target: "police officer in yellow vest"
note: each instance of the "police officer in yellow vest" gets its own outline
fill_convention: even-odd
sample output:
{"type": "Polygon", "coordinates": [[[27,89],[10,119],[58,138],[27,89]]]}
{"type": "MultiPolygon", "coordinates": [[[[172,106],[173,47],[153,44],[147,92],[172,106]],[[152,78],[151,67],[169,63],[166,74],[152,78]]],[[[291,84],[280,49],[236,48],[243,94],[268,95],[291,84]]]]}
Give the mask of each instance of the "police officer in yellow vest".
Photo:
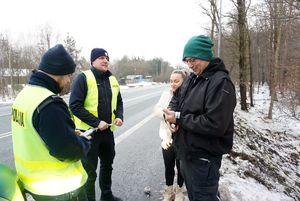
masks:
{"type": "Polygon", "coordinates": [[[87,200],[87,196],[83,187],[87,180],[87,175],[81,163],[80,159],[86,155],[90,148],[90,143],[85,137],[79,136],[80,132],[75,132],[75,126],[67,105],[62,98],[57,95],[67,92],[70,85],[70,76],[75,70],[75,63],[63,46],[59,44],[48,50],[43,56],[37,70],[34,70],[28,83],[18,95],[15,100],[12,107],[12,130],[13,146],[16,170],[26,192],[31,194],[36,201],[64,200],[87,200]]]}
{"type": "Polygon", "coordinates": [[[122,126],[123,122],[123,103],[119,88],[119,85],[116,79],[108,69],[109,67],[109,56],[106,50],[99,48],[94,48],[91,52],[91,69],[83,72],[77,76],[72,85],[70,100],[70,107],[75,117],[76,128],[84,131],[90,128],[98,128],[98,131],[93,136],[91,148],[87,157],[82,159],[83,165],[88,174],[88,180],[86,185],[86,189],[89,201],[95,201],[95,183],[97,175],[96,171],[98,162],[98,158],[100,158],[99,184],[101,191],[101,201],[120,201],[121,199],[113,195],[111,188],[112,182],[111,177],[113,160],[115,156],[115,146],[113,132],[116,126],[122,126]]]}

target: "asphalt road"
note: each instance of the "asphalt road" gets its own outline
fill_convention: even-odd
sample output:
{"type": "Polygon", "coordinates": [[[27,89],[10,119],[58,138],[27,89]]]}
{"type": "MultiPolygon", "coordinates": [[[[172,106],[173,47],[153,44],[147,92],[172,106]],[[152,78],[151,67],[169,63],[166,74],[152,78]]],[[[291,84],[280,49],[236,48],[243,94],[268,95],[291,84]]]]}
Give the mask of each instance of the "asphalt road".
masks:
{"type": "MultiPolygon", "coordinates": [[[[115,134],[116,152],[113,168],[113,193],[127,201],[161,200],[161,193],[164,183],[164,175],[163,162],[160,144],[160,140],[158,134],[159,120],[153,116],[153,107],[157,102],[161,94],[168,87],[155,85],[156,86],[149,86],[136,88],[122,89],[121,91],[124,103],[124,114],[125,118],[124,125],[116,130],[115,134]],[[147,197],[144,193],[144,187],[150,188],[151,195],[147,197]]],[[[0,106],[0,163],[7,165],[14,169],[11,135],[10,116],[11,105],[0,106]]],[[[96,182],[97,196],[99,199],[100,192],[96,182]]]]}

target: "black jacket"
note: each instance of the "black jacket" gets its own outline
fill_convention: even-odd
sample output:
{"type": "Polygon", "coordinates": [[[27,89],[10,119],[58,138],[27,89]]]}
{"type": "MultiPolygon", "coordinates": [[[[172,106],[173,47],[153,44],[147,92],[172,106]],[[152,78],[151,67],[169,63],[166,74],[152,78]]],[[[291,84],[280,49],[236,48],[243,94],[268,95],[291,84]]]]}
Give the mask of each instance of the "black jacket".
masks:
{"type": "MultiPolygon", "coordinates": [[[[90,148],[90,143],[87,139],[83,137],[79,137],[75,135],[75,126],[72,120],[68,107],[61,97],[55,96],[49,98],[42,102],[34,112],[32,119],[33,125],[36,130],[46,145],[49,150],[50,155],[60,160],[69,161],[75,161],[80,159],[87,154],[90,148]]],[[[33,71],[28,84],[40,86],[46,88],[54,93],[54,94],[58,94],[60,91],[59,87],[56,81],[47,75],[41,72],[33,71]]]]}
{"type": "Polygon", "coordinates": [[[98,112],[99,116],[97,118],[89,112],[84,108],[84,103],[87,93],[87,85],[86,78],[84,73],[79,74],[74,81],[72,85],[72,91],[69,102],[70,108],[74,115],[92,127],[96,128],[99,124],[101,120],[111,124],[111,118],[112,112],[114,112],[117,117],[123,120],[123,103],[122,98],[120,93],[118,94],[117,101],[117,107],[115,111],[111,111],[111,107],[112,93],[110,85],[109,78],[112,75],[110,71],[102,72],[92,67],[91,69],[96,78],[98,89],[98,112]]]}
{"type": "Polygon", "coordinates": [[[236,103],[235,89],[222,60],[218,58],[214,58],[209,64],[202,74],[198,76],[192,73],[175,93],[169,105],[172,110],[181,112],[180,119],[177,119],[175,123],[179,125],[179,130],[174,135],[174,144],[179,158],[183,158],[195,156],[197,157],[218,156],[227,153],[231,150],[233,143],[233,134],[234,128],[233,113],[236,103]]]}

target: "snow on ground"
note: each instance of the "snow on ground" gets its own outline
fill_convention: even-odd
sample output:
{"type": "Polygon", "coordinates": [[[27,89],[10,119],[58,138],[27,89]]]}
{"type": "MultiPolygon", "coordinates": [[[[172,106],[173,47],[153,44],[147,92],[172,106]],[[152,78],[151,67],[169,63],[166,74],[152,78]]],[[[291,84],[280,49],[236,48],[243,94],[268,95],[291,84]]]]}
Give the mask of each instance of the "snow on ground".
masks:
{"type": "MultiPolygon", "coordinates": [[[[239,102],[235,111],[235,129],[234,144],[232,152],[224,157],[221,170],[221,174],[220,187],[225,186],[230,193],[230,198],[223,200],[238,201],[287,201],[300,200],[300,169],[299,164],[300,142],[300,121],[282,112],[283,108],[282,104],[278,104],[283,98],[279,96],[279,101],[274,103],[273,116],[273,120],[268,120],[265,118],[268,113],[269,103],[270,99],[267,86],[260,87],[259,92],[254,94],[255,106],[247,112],[241,111],[239,102]]],[[[297,113],[299,119],[299,105],[297,113]]]]}
{"type": "Polygon", "coordinates": [[[220,181],[229,185],[230,186],[230,190],[231,200],[233,201],[237,200],[242,201],[293,201],[294,199],[287,196],[281,193],[280,193],[273,191],[268,190],[264,185],[257,183],[254,179],[248,178],[250,179],[243,179],[239,177],[238,177],[234,174],[230,175],[226,175],[228,176],[224,178],[220,181]]]}
{"type": "MultiPolygon", "coordinates": [[[[260,86],[259,93],[254,93],[254,103],[255,107],[253,108],[247,113],[240,110],[240,105],[237,105],[236,111],[245,118],[249,120],[249,124],[255,128],[260,129],[267,129],[275,131],[282,132],[296,136],[300,137],[300,121],[292,117],[288,114],[284,114],[287,110],[283,105],[279,106],[279,104],[275,102],[275,105],[273,109],[273,119],[271,120],[266,119],[267,114],[268,114],[270,98],[269,93],[268,86],[260,86]]],[[[279,93],[279,103],[285,100],[283,96],[282,98],[279,93]]],[[[300,118],[300,109],[298,105],[298,118],[300,118]]],[[[285,104],[284,102],[280,104],[285,104]]]]}
{"type": "Polygon", "coordinates": [[[13,100],[15,99],[4,97],[5,98],[1,97],[0,98],[0,105],[5,105],[13,103],[13,100]]]}

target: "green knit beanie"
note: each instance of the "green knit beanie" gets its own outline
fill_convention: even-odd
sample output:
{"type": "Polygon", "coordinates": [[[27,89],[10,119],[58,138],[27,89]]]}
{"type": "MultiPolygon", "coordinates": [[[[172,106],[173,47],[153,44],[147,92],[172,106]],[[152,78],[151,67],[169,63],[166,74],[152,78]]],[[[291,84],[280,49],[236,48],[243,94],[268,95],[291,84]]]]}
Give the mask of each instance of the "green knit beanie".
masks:
{"type": "Polygon", "coordinates": [[[200,36],[194,36],[191,38],[189,40],[186,44],[184,48],[183,55],[183,60],[184,62],[187,57],[197,58],[203,60],[209,61],[212,59],[213,55],[212,48],[214,44],[213,43],[209,37],[202,35],[198,35],[200,36]]]}

